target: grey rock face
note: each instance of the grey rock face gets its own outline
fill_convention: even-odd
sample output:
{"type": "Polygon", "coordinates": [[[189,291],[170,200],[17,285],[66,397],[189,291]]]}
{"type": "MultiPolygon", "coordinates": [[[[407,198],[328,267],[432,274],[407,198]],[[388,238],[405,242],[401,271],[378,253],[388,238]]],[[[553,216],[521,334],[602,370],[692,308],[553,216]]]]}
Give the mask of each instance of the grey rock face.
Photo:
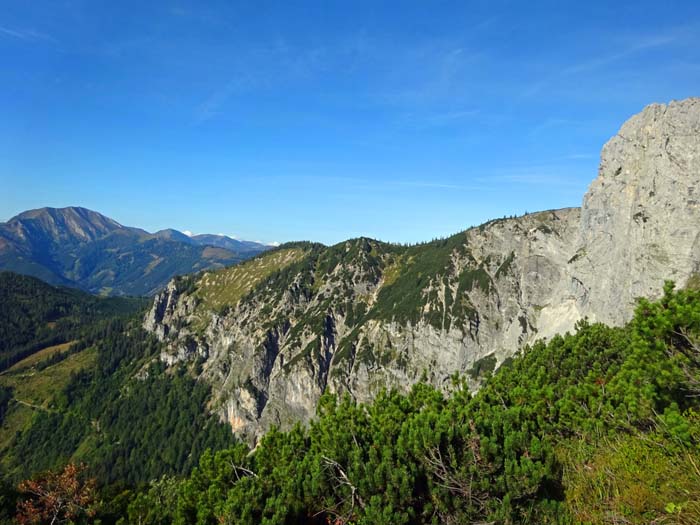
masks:
{"type": "MultiPolygon", "coordinates": [[[[305,247],[278,253],[278,260],[289,261],[268,278],[252,281],[253,267],[250,262],[229,270],[224,282],[250,284],[224,308],[207,306],[206,287],[223,276],[208,271],[197,278],[193,292],[185,292],[174,282],[156,298],[144,324],[168,345],[161,359],[169,363],[199,359],[203,362],[201,377],[213,386],[212,409],[231,424],[233,431],[253,442],[272,424],[284,426],[313,417],[317,401],[324,392],[347,393],[360,401],[370,401],[381,388],[407,389],[421,379],[448,390],[451,375],[473,371],[486,361],[498,364],[535,339],[569,331],[582,316],[618,325],[631,318],[636,296],[658,296],[665,278],[683,285],[700,265],[700,188],[700,99],[692,99],[667,105],[652,105],[628,121],[603,150],[599,175],[585,196],[582,208],[541,212],[517,218],[498,220],[424,247],[402,248],[362,239],[325,249],[305,247]]],[[[255,263],[262,266],[271,253],[255,263]]]]}
{"type": "Polygon", "coordinates": [[[577,305],[581,313],[597,320],[617,324],[629,320],[637,297],[655,297],[659,295],[664,279],[671,279],[682,285],[698,268],[700,260],[700,100],[696,98],[664,105],[654,104],[629,120],[603,148],[599,174],[584,197],[577,257],[571,269],[572,276],[587,288],[587,297],[582,296],[577,305]]]}

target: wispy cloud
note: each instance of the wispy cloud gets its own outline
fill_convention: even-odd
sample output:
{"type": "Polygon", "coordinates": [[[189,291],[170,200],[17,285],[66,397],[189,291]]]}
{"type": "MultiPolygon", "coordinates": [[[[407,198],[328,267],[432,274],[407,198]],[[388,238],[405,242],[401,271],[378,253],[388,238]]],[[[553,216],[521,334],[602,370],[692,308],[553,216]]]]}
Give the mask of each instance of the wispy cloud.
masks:
{"type": "MultiPolygon", "coordinates": [[[[353,190],[362,191],[391,191],[401,188],[428,189],[452,191],[470,191],[485,190],[489,188],[481,184],[466,184],[459,182],[431,179],[417,179],[397,178],[373,179],[360,177],[344,176],[296,175],[292,177],[282,175],[265,177],[275,184],[279,184],[284,181],[288,181],[296,186],[307,184],[317,186],[321,184],[327,187],[336,187],[345,191],[353,190]]],[[[260,177],[255,177],[258,182],[260,177]]]]}
{"type": "Polygon", "coordinates": [[[585,73],[589,73],[623,61],[647,51],[675,44],[681,40],[687,28],[683,27],[662,34],[648,35],[640,35],[628,39],[622,44],[613,41],[609,43],[609,47],[616,50],[609,53],[591,57],[563,66],[550,76],[535,82],[526,87],[520,94],[523,97],[527,98],[538,94],[559,80],[585,73]]]}
{"type": "Polygon", "coordinates": [[[388,181],[387,184],[389,186],[404,187],[433,189],[448,190],[469,191],[482,190],[487,189],[482,185],[470,185],[447,183],[432,181],[388,181]]]}
{"type": "Polygon", "coordinates": [[[283,39],[279,39],[269,45],[254,47],[238,54],[225,68],[228,79],[213,87],[208,97],[194,110],[195,122],[202,123],[221,115],[226,104],[236,94],[262,88],[268,88],[282,82],[290,83],[308,78],[323,70],[326,60],[326,50],[322,47],[298,48],[291,45],[283,39]]]}
{"type": "MultiPolygon", "coordinates": [[[[461,36],[419,38],[409,42],[386,38],[384,34],[361,29],[349,34],[341,34],[312,45],[305,45],[285,35],[265,42],[261,45],[247,45],[233,51],[227,58],[205,63],[215,73],[205,76],[211,80],[210,93],[204,96],[200,104],[193,108],[195,121],[200,124],[224,114],[227,102],[239,93],[273,89],[277,86],[313,85],[312,89],[320,90],[324,99],[345,105],[356,105],[361,108],[380,107],[397,117],[408,112],[419,125],[442,126],[473,117],[477,111],[469,107],[474,99],[471,90],[482,73],[486,50],[461,36]]],[[[497,19],[490,17],[477,23],[472,33],[489,29],[497,19]]]]}
{"type": "Polygon", "coordinates": [[[476,109],[466,110],[449,112],[436,115],[432,117],[432,120],[441,122],[446,121],[459,120],[477,115],[480,111],[476,109]]]}
{"type": "Polygon", "coordinates": [[[589,180],[586,174],[585,183],[570,165],[554,162],[560,159],[553,159],[548,163],[528,165],[497,169],[486,175],[475,180],[488,185],[501,185],[505,183],[533,186],[543,186],[565,188],[579,188],[589,180]]]}
{"type": "Polygon", "coordinates": [[[532,135],[536,135],[544,131],[551,130],[549,129],[563,127],[567,129],[570,129],[574,127],[581,126],[582,122],[570,119],[562,118],[552,117],[548,118],[539,124],[531,128],[528,132],[532,135]]]}
{"type": "Polygon", "coordinates": [[[589,153],[574,153],[572,154],[566,155],[561,158],[564,160],[587,160],[594,159],[598,158],[599,154],[589,153]]]}
{"type": "Polygon", "coordinates": [[[427,116],[426,121],[427,123],[439,126],[453,123],[465,120],[469,120],[479,114],[479,109],[472,109],[470,110],[461,110],[438,113],[427,116]]]}
{"type": "Polygon", "coordinates": [[[172,16],[181,17],[185,17],[190,15],[191,11],[181,6],[173,6],[168,9],[168,11],[172,16]]]}
{"type": "Polygon", "coordinates": [[[425,43],[412,49],[396,50],[384,57],[384,72],[380,78],[381,88],[374,93],[368,93],[375,101],[383,105],[415,108],[443,104],[447,101],[461,103],[469,97],[469,87],[479,75],[479,65],[483,63],[486,56],[483,50],[471,49],[462,45],[458,42],[432,42],[425,43]]]}
{"type": "Polygon", "coordinates": [[[453,126],[460,125],[466,122],[472,122],[479,114],[481,110],[475,109],[459,110],[413,112],[397,117],[401,124],[419,128],[431,128],[453,126]]]}
{"type": "Polygon", "coordinates": [[[666,46],[673,43],[677,40],[677,36],[671,34],[667,35],[660,35],[645,37],[639,39],[620,51],[597,57],[574,64],[562,70],[562,74],[567,75],[585,72],[597,69],[614,63],[646,50],[666,46]]]}
{"type": "Polygon", "coordinates": [[[566,176],[541,173],[531,172],[524,172],[522,173],[515,173],[508,175],[495,176],[487,179],[490,182],[508,182],[527,185],[545,186],[573,186],[578,187],[581,183],[566,176]]]}
{"type": "Polygon", "coordinates": [[[219,88],[214,90],[195,110],[194,115],[196,124],[201,124],[214,118],[222,113],[222,108],[228,100],[245,82],[242,79],[237,81],[233,80],[227,83],[219,88]]]}
{"type": "Polygon", "coordinates": [[[50,35],[30,29],[17,29],[0,26],[0,35],[11,38],[29,42],[47,41],[52,42],[56,42],[56,39],[50,35]]]}

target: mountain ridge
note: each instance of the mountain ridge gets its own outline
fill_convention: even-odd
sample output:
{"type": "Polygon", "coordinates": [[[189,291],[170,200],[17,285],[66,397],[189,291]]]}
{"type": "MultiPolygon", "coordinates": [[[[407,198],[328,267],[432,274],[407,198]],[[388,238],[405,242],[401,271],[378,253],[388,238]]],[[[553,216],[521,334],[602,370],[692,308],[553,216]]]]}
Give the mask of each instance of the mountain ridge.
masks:
{"type": "Polygon", "coordinates": [[[232,242],[228,248],[203,239],[192,238],[176,230],[163,230],[153,233],[137,228],[126,226],[97,212],[80,207],[52,208],[47,207],[23,212],[0,224],[0,268],[34,276],[52,284],[75,286],[89,292],[107,295],[151,295],[160,289],[175,275],[210,267],[221,267],[242,261],[269,248],[264,244],[239,242],[241,249],[235,249],[238,244],[232,242]]]}
{"type": "MultiPolygon", "coordinates": [[[[536,252],[533,258],[552,250],[550,244],[562,242],[545,234],[553,228],[571,233],[578,224],[579,208],[567,208],[513,218],[494,220],[444,239],[407,247],[361,238],[326,247],[311,244],[287,248],[301,252],[288,265],[275,267],[264,279],[251,280],[253,260],[224,271],[206,272],[169,285],[157,298],[145,326],[170,344],[171,350],[160,356],[168,364],[195,359],[204,359],[203,377],[215,386],[215,404],[237,433],[256,432],[271,425],[285,425],[312,417],[316,399],[325,391],[348,392],[359,401],[369,400],[383,388],[413,384],[423,378],[442,387],[455,371],[467,372],[479,362],[504,361],[510,355],[497,347],[520,347],[535,329],[529,322],[537,308],[537,287],[549,290],[544,263],[540,270],[542,282],[522,291],[510,273],[524,274],[511,251],[499,248],[486,253],[478,249],[486,235],[492,243],[511,246],[513,238],[526,234],[521,251],[536,252]],[[246,276],[251,287],[238,293],[230,306],[212,299],[208,292],[230,286],[246,276]],[[493,297],[500,306],[488,305],[493,297]],[[518,297],[523,292],[529,300],[518,297]]],[[[257,256],[264,261],[280,250],[257,256]]],[[[560,254],[558,262],[565,265],[568,254],[560,254]]]]}
{"type": "Polygon", "coordinates": [[[479,375],[503,363],[519,349],[537,339],[567,332],[583,317],[619,325],[630,319],[637,296],[658,297],[664,280],[672,278],[681,286],[697,272],[700,261],[700,209],[687,205],[695,191],[700,158],[700,98],[649,106],[627,122],[603,149],[600,172],[584,197],[582,207],[539,212],[515,218],[494,220],[444,239],[409,247],[361,239],[328,247],[302,246],[280,258],[281,251],[273,251],[237,267],[221,271],[206,271],[171,283],[157,297],[143,325],[168,345],[159,358],[167,364],[200,362],[200,377],[213,386],[213,410],[239,434],[254,442],[271,426],[288,427],[296,421],[309,421],[323,392],[347,393],[360,402],[370,401],[384,388],[406,389],[423,379],[440,388],[448,388],[453,373],[472,375],[471,388],[479,387],[479,375]]]}

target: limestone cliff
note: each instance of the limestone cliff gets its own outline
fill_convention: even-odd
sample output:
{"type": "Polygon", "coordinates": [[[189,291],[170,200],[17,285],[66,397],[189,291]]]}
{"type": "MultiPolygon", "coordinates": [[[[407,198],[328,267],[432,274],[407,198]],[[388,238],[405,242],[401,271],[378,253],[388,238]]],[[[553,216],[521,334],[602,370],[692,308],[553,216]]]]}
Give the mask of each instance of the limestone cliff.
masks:
{"type": "Polygon", "coordinates": [[[599,173],[584,198],[577,255],[571,274],[588,288],[588,297],[578,305],[582,313],[604,322],[618,324],[630,319],[636,297],[651,297],[660,295],[662,279],[671,279],[681,284],[685,283],[691,274],[697,272],[700,256],[700,99],[691,99],[666,105],[654,104],[629,120],[603,148],[599,173]]]}
{"type": "Polygon", "coordinates": [[[312,418],[317,400],[324,391],[346,392],[362,402],[370,399],[383,387],[407,388],[422,379],[448,389],[450,376],[456,372],[471,374],[476,388],[480,374],[495,367],[532,340],[569,330],[584,316],[618,325],[630,317],[636,297],[658,295],[664,279],[673,279],[682,285],[698,269],[700,226],[696,186],[700,180],[700,100],[692,99],[667,105],[653,105],[628,121],[603,150],[600,171],[584,199],[582,208],[555,210],[493,221],[443,240],[412,247],[397,246],[359,238],[329,248],[307,243],[291,244],[235,267],[203,273],[173,281],[155,300],[144,325],[167,343],[161,359],[170,364],[185,360],[213,387],[212,409],[228,420],[235,432],[253,441],[272,424],[284,426],[312,418]]]}

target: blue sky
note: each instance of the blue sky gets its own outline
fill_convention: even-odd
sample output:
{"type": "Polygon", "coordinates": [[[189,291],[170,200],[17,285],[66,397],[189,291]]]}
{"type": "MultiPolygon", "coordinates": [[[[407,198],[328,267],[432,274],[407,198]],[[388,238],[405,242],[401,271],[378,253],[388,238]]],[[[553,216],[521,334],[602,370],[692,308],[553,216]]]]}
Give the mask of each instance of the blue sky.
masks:
{"type": "Polygon", "coordinates": [[[536,210],[577,205],[596,173],[600,148],[625,120],[649,103],[700,95],[700,2],[693,1],[419,2],[210,2],[50,1],[4,0],[0,16],[0,221],[30,207],[79,205],[95,209],[125,224],[153,230],[170,227],[197,232],[220,233],[269,242],[308,239],[329,243],[362,235],[389,241],[414,242],[450,234],[492,218],[536,210]]]}

